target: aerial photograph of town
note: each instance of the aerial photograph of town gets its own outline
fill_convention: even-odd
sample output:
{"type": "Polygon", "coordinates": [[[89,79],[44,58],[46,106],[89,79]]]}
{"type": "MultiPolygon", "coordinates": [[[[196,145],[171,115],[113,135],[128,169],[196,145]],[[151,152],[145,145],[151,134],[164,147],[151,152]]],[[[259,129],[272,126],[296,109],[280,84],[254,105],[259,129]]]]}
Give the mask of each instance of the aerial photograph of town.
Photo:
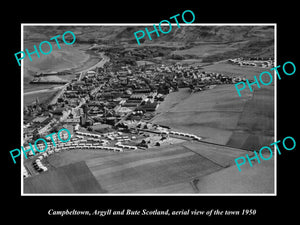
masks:
{"type": "MultiPolygon", "coordinates": [[[[137,43],[134,32],[153,27],[140,24],[123,24],[41,25],[23,24],[23,47],[33,52],[33,46],[45,41],[51,42],[52,50],[50,54],[33,54],[23,59],[22,134],[24,149],[30,149],[29,143],[33,145],[37,139],[42,138],[47,141],[47,151],[37,152],[27,151],[27,157],[22,156],[22,182],[24,194],[81,194],[112,195],[116,194],[151,195],[193,195],[274,194],[276,180],[275,174],[276,166],[273,158],[259,163],[252,160],[253,166],[245,163],[239,172],[235,159],[244,155],[254,156],[253,151],[274,142],[274,122],[275,118],[274,99],[275,83],[259,88],[252,84],[253,92],[246,88],[238,95],[235,84],[248,80],[254,83],[254,77],[274,67],[275,53],[275,25],[236,25],[182,24],[180,29],[173,26],[172,32],[158,36],[152,32],[152,41],[146,36],[137,43]],[[52,38],[67,31],[72,31],[76,36],[76,41],[69,45],[64,44],[61,37],[57,38],[60,49],[52,38]],[[55,145],[48,135],[57,132],[64,128],[72,133],[69,142],[60,142],[54,134],[55,145]]],[[[38,143],[39,148],[44,149],[42,141],[38,143]]],[[[72,40],[72,35],[66,35],[66,39],[72,40]]],[[[48,46],[43,45],[45,53],[48,46]]]]}

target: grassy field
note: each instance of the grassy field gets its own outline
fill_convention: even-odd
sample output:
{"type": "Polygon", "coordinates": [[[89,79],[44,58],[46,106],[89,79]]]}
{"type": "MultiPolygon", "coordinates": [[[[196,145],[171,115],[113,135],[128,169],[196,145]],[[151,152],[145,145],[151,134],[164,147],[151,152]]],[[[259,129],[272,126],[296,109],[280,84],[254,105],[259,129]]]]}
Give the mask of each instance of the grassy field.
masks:
{"type": "Polygon", "coordinates": [[[72,163],[75,163],[79,161],[84,161],[95,158],[100,156],[104,158],[108,156],[111,157],[115,155],[119,155],[120,158],[120,153],[104,151],[105,150],[87,150],[89,151],[81,150],[73,150],[71,151],[64,151],[51,155],[47,158],[48,163],[52,165],[54,167],[58,167],[72,163]]]}
{"type": "Polygon", "coordinates": [[[239,172],[236,166],[227,167],[227,168],[217,171],[206,176],[196,177],[191,182],[185,182],[164,186],[157,188],[142,190],[136,192],[141,193],[190,193],[213,194],[220,193],[243,194],[273,194],[275,190],[274,187],[274,162],[273,158],[267,161],[264,161],[260,164],[255,163],[253,167],[251,167],[247,164],[243,165],[242,172],[239,172]],[[192,187],[191,183],[193,182],[194,184],[192,187]]]}
{"type": "Polygon", "coordinates": [[[235,157],[245,154],[245,151],[225,147],[223,151],[218,150],[214,145],[196,142],[190,143],[184,142],[184,143],[167,147],[150,149],[146,151],[140,151],[117,153],[102,151],[84,151],[80,150],[70,151],[66,151],[49,156],[47,160],[53,167],[59,167],[82,160],[84,160],[101,187],[110,193],[157,193],[157,190],[163,189],[169,193],[177,193],[184,189],[189,193],[190,181],[196,177],[201,177],[213,173],[233,164],[235,157]]]}
{"type": "Polygon", "coordinates": [[[220,43],[204,43],[198,44],[188,49],[180,50],[173,51],[172,54],[179,55],[191,55],[199,57],[205,57],[211,55],[227,52],[228,51],[237,50],[240,43],[239,42],[237,43],[228,44],[220,43]]]}
{"type": "Polygon", "coordinates": [[[252,99],[246,102],[244,109],[238,121],[237,125],[230,138],[227,144],[229,146],[241,148],[245,148],[254,150],[260,148],[265,145],[268,145],[273,142],[274,132],[274,86],[265,86],[260,89],[256,89],[252,99]]]}
{"type": "Polygon", "coordinates": [[[163,103],[158,110],[162,112],[154,118],[153,122],[164,125],[169,126],[175,130],[192,133],[201,136],[206,141],[219,144],[226,144],[233,131],[235,128],[241,112],[243,111],[243,107],[247,99],[251,98],[251,94],[245,95],[241,98],[237,98],[235,91],[231,85],[224,85],[220,86],[217,86],[213,89],[202,92],[199,92],[191,94],[187,94],[186,90],[177,92],[171,94],[170,98],[174,100],[170,108],[163,103]],[[184,96],[181,99],[178,95],[184,96]],[[164,109],[160,109],[161,106],[164,109]]]}
{"type": "Polygon", "coordinates": [[[76,163],[63,166],[43,173],[39,175],[24,179],[24,193],[105,193],[106,191],[102,189],[89,169],[86,164],[82,161],[76,163]]]}
{"type": "MultiPolygon", "coordinates": [[[[129,153],[126,155],[103,159],[104,158],[98,158],[87,160],[87,164],[98,181],[103,187],[105,189],[112,193],[128,193],[145,192],[145,190],[152,190],[157,188],[161,188],[165,186],[189,183],[192,178],[198,176],[203,176],[217,171],[223,168],[222,166],[206,157],[187,148],[183,145],[175,145],[171,147],[158,149],[153,149],[146,152],[133,153],[129,153]]],[[[198,143],[197,143],[199,149],[203,145],[198,143]]]]}
{"type": "Polygon", "coordinates": [[[234,85],[219,85],[212,89],[192,94],[189,94],[187,90],[183,89],[178,92],[171,93],[167,98],[165,103],[163,102],[158,109],[159,114],[152,120],[152,122],[168,126],[176,130],[192,133],[201,136],[206,141],[238,148],[251,149],[265,145],[269,145],[273,138],[274,132],[274,86],[262,86],[260,89],[256,88],[254,92],[250,92],[249,89],[242,92],[242,97],[238,97],[234,85]]]}
{"type": "MultiPolygon", "coordinates": [[[[241,167],[242,171],[240,173],[236,166],[229,167],[212,174],[199,178],[198,182],[196,182],[196,186],[201,193],[236,193],[243,194],[248,193],[261,194],[265,193],[272,194],[274,193],[274,158],[267,161],[262,161],[260,164],[256,163],[251,168],[249,164],[246,164],[241,167]]],[[[266,158],[269,156],[263,156],[266,158]]]]}

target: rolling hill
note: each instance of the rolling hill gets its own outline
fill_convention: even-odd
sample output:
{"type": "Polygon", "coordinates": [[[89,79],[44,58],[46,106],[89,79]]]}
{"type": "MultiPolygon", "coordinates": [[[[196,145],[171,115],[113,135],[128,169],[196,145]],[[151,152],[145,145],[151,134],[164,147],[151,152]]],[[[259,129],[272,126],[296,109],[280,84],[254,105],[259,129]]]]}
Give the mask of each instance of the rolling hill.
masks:
{"type": "MultiPolygon", "coordinates": [[[[194,42],[231,42],[257,40],[274,40],[274,30],[272,26],[195,26],[181,26],[179,29],[177,26],[173,25],[170,33],[166,34],[161,34],[159,38],[153,38],[152,42],[160,42],[164,41],[171,42],[183,42],[187,43],[194,42]]],[[[75,34],[78,43],[88,43],[105,41],[109,40],[113,42],[130,40],[135,39],[134,32],[142,30],[146,27],[151,31],[151,26],[24,26],[24,40],[31,40],[42,41],[47,40],[56,35],[62,34],[66,31],[71,31],[75,34]]]]}

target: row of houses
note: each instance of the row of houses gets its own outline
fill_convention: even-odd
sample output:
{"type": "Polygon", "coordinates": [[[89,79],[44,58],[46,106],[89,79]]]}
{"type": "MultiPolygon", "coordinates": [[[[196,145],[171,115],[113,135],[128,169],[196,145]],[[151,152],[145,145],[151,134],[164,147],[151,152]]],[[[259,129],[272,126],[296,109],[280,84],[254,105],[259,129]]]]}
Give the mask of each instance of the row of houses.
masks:
{"type": "Polygon", "coordinates": [[[48,168],[42,164],[41,159],[42,161],[43,157],[40,157],[36,159],[32,164],[35,170],[37,170],[39,172],[43,172],[48,171],[48,168]]]}
{"type": "Polygon", "coordinates": [[[228,62],[234,64],[241,66],[248,66],[261,67],[265,68],[266,67],[270,67],[274,66],[274,60],[270,59],[265,59],[267,60],[261,59],[248,59],[240,58],[237,58],[233,59],[228,59],[228,62]]]}
{"type": "Polygon", "coordinates": [[[87,133],[78,131],[74,132],[79,135],[81,135],[89,137],[100,138],[101,136],[102,135],[91,133],[87,133]]]}
{"type": "MultiPolygon", "coordinates": [[[[105,134],[106,138],[110,139],[111,140],[118,140],[118,141],[115,145],[115,146],[120,147],[123,151],[123,149],[136,150],[137,148],[136,146],[132,146],[126,145],[121,144],[121,141],[128,141],[130,140],[128,136],[119,136],[121,135],[120,132],[119,133],[115,133],[105,134]]],[[[107,145],[109,142],[106,140],[100,139],[96,139],[101,137],[101,135],[90,133],[86,133],[78,131],[77,133],[76,131],[77,137],[78,137],[82,139],[83,137],[84,136],[89,137],[95,137],[93,138],[89,138],[86,140],[80,140],[79,142],[85,142],[89,141],[96,142],[102,142],[102,144],[107,145]],[[82,135],[84,135],[83,136],[79,136],[82,135]]],[[[104,149],[118,151],[122,151],[118,148],[117,149],[115,148],[106,146],[102,146],[96,145],[97,147],[101,147],[101,149],[104,149]]],[[[94,148],[92,147],[95,146],[95,143],[92,144],[88,143],[84,145],[94,148]]],[[[79,146],[83,145],[80,143],[79,146]]]]}
{"type": "Polygon", "coordinates": [[[122,152],[124,150],[121,148],[106,146],[104,146],[99,143],[95,142],[91,143],[87,143],[87,141],[85,140],[78,140],[80,141],[75,141],[72,143],[64,143],[56,147],[51,147],[48,151],[41,154],[40,156],[43,158],[45,158],[49,156],[55,152],[58,152],[67,150],[86,149],[93,149],[106,150],[118,152],[122,152]]]}
{"type": "Polygon", "coordinates": [[[114,145],[117,146],[123,149],[135,150],[139,149],[135,146],[124,145],[119,142],[118,142],[114,145]]]}
{"type": "Polygon", "coordinates": [[[184,137],[192,138],[192,139],[200,141],[202,138],[196,135],[187,133],[173,131],[169,131],[169,134],[176,135],[184,137]]]}

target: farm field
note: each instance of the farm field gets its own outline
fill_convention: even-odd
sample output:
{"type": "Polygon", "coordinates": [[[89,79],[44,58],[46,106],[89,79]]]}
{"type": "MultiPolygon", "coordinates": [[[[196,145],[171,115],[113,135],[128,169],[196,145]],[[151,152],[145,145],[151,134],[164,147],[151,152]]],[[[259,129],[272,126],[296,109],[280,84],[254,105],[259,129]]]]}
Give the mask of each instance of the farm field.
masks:
{"type": "Polygon", "coordinates": [[[230,44],[226,43],[199,43],[196,45],[188,49],[180,50],[176,50],[172,52],[172,54],[179,55],[192,55],[200,57],[205,57],[211,55],[222,53],[229,51],[237,50],[239,47],[241,43],[240,42],[234,43],[234,42],[230,44]]]}
{"type": "Polygon", "coordinates": [[[254,150],[260,148],[273,142],[274,132],[274,118],[275,114],[274,109],[274,86],[263,86],[262,88],[254,91],[253,98],[246,102],[243,112],[241,114],[235,129],[226,145],[233,147],[250,149],[254,150]]]}
{"type": "Polygon", "coordinates": [[[195,134],[210,142],[225,145],[232,133],[237,123],[240,114],[243,110],[244,104],[253,95],[250,93],[244,95],[240,98],[237,97],[232,85],[221,85],[212,89],[187,95],[185,90],[181,91],[184,98],[177,97],[181,93],[175,92],[169,95],[175,95],[175,97],[169,97],[175,100],[169,108],[168,105],[161,104],[158,109],[161,113],[156,116],[152,121],[152,122],[163,125],[170,126],[172,129],[195,134]],[[161,106],[164,111],[163,112],[160,108],[161,106]]]}
{"type": "Polygon", "coordinates": [[[218,151],[214,145],[196,142],[190,143],[184,142],[178,145],[175,145],[162,148],[155,148],[144,151],[140,151],[117,153],[93,150],[81,151],[83,150],[66,151],[52,155],[47,158],[47,162],[52,166],[58,168],[68,165],[80,160],[84,160],[86,164],[102,188],[109,193],[146,193],[147,189],[151,193],[157,193],[157,191],[162,189],[170,193],[179,193],[181,189],[191,188],[190,181],[195,177],[201,177],[213,173],[233,164],[234,158],[243,155],[246,151],[230,148],[226,148],[223,152],[221,149],[218,156],[218,151]],[[217,153],[212,154],[208,152],[217,153]]]}
{"type": "MultiPolygon", "coordinates": [[[[251,168],[249,164],[241,165],[241,172],[239,172],[236,166],[229,167],[212,174],[199,178],[195,185],[198,189],[200,193],[235,193],[244,194],[255,193],[259,194],[266,193],[274,193],[274,158],[270,159],[271,160],[261,162],[260,164],[256,163],[251,168]]],[[[265,158],[270,157],[265,155],[265,158]]]]}
{"type": "Polygon", "coordinates": [[[107,156],[111,157],[119,154],[115,152],[104,151],[94,150],[87,150],[89,151],[83,150],[73,150],[71,151],[62,151],[49,156],[46,160],[52,167],[58,167],[70,164],[71,163],[75,163],[79,161],[84,161],[95,158],[96,157],[100,157],[100,156],[104,158],[107,156]]]}
{"type": "Polygon", "coordinates": [[[30,177],[24,180],[24,193],[104,193],[105,191],[100,186],[91,172],[83,160],[75,163],[66,165],[43,173],[37,176],[30,177]]]}
{"type": "MultiPolygon", "coordinates": [[[[169,185],[157,188],[137,191],[137,193],[176,193],[193,194],[197,193],[202,194],[214,194],[218,193],[220,194],[224,193],[237,194],[274,194],[274,160],[273,158],[260,164],[255,163],[253,167],[251,167],[247,164],[242,166],[242,172],[239,172],[235,165],[217,171],[206,176],[195,177],[189,182],[185,182],[174,184],[169,185]]],[[[269,156],[265,156],[266,158],[269,156]]]]}
{"type": "Polygon", "coordinates": [[[158,109],[159,114],[155,116],[152,122],[163,125],[170,126],[172,129],[198,135],[205,141],[218,144],[226,145],[237,148],[250,149],[268,144],[272,141],[274,133],[274,86],[263,86],[261,89],[255,88],[254,92],[251,92],[247,89],[243,90],[241,98],[238,95],[234,85],[219,85],[214,88],[206,91],[188,94],[186,90],[182,90],[172,93],[167,97],[166,102],[161,104],[158,109]],[[167,100],[169,97],[170,101],[167,100]]]}
{"type": "MultiPolygon", "coordinates": [[[[177,184],[182,185],[186,183],[188,184],[194,177],[203,176],[218,171],[224,167],[215,161],[213,155],[211,158],[204,156],[200,153],[196,153],[183,145],[173,145],[175,146],[158,149],[151,149],[146,152],[128,153],[117,156],[102,158],[96,158],[88,160],[86,162],[93,174],[104,189],[111,193],[134,193],[141,192],[145,193],[145,190],[154,190],[154,189],[177,184]]],[[[235,155],[242,155],[246,151],[236,151],[235,155]]],[[[202,143],[194,143],[201,149],[202,147],[202,143]]],[[[231,157],[230,161],[233,161],[233,157],[231,157]]]]}

